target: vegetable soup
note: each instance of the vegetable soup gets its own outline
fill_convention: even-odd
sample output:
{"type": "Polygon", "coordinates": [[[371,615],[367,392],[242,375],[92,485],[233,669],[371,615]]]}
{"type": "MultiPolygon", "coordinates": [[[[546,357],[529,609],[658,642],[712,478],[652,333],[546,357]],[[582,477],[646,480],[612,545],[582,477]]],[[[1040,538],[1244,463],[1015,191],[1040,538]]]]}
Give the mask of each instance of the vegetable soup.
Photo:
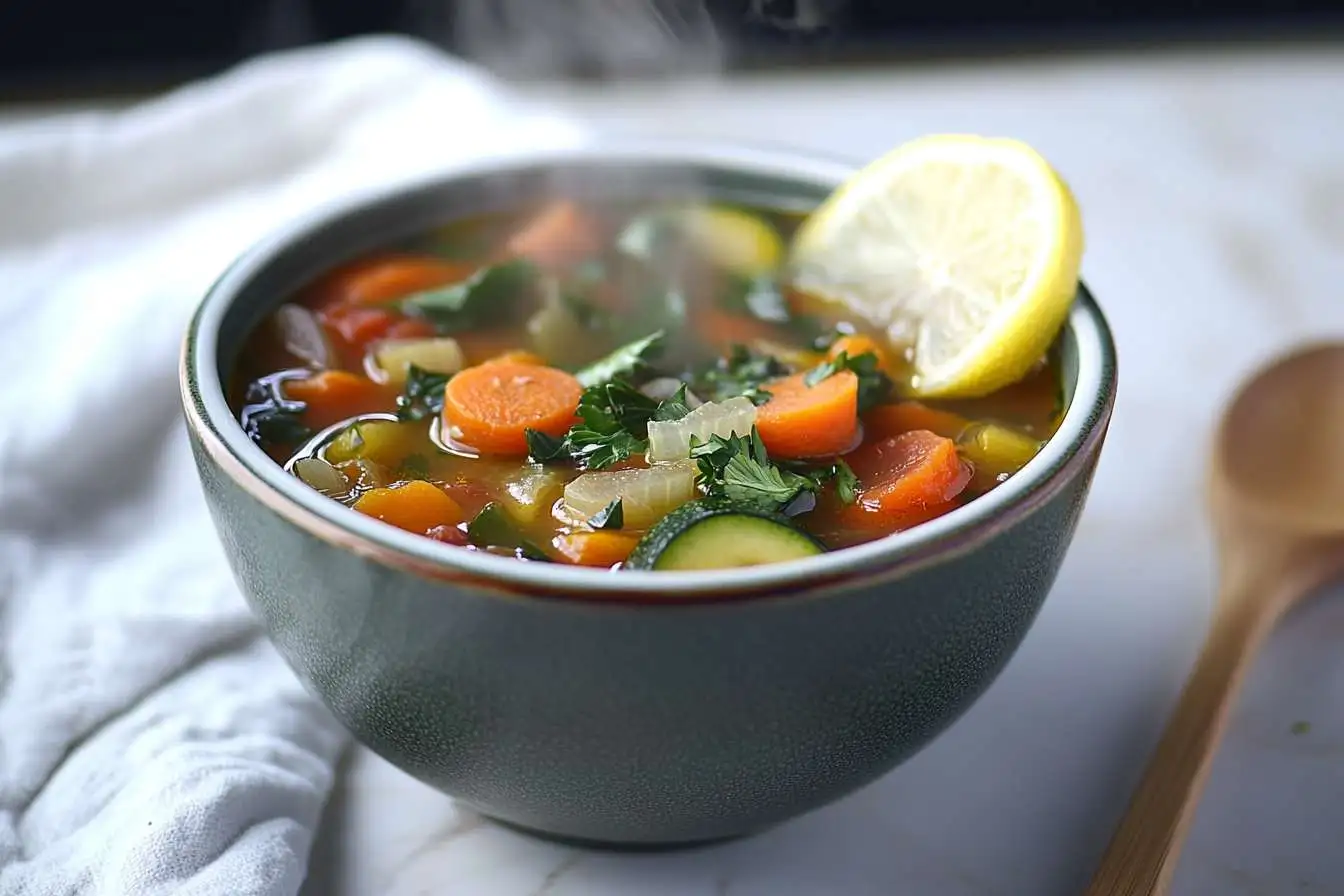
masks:
{"type": "Polygon", "coordinates": [[[1055,431],[1062,408],[1059,365],[1052,349],[1024,379],[997,392],[970,400],[923,402],[908,399],[909,352],[893,334],[793,285],[785,258],[797,214],[718,204],[589,205],[559,200],[514,214],[466,219],[389,250],[343,264],[289,298],[249,337],[230,392],[241,423],[251,438],[307,485],[359,512],[442,543],[528,560],[617,569],[713,569],[796,559],[880,538],[935,518],[991,490],[1018,471],[1055,431]]]}

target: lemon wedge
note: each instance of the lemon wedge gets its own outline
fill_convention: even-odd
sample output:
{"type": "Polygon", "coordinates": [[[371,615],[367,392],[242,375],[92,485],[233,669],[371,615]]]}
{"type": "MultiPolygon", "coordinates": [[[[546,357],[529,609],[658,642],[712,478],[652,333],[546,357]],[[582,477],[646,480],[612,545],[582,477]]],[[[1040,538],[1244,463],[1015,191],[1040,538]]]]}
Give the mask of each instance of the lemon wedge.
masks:
{"type": "Polygon", "coordinates": [[[1079,209],[1066,183],[1035,149],[1017,140],[961,135],[931,135],[901,145],[857,172],[808,217],[793,239],[789,261],[797,286],[820,300],[842,304],[848,313],[883,331],[911,363],[910,393],[918,397],[965,398],[982,396],[1022,379],[1040,359],[1064,323],[1076,294],[1084,240],[1079,209]]]}

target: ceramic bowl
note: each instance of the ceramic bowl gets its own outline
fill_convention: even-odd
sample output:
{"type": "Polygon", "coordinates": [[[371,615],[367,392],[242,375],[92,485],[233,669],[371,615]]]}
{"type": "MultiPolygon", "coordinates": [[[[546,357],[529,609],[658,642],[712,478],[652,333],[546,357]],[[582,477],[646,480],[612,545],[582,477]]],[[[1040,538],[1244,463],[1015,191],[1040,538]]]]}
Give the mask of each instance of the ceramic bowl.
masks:
{"type": "Polygon", "coordinates": [[[735,147],[631,144],[483,164],[361,198],[285,228],[236,261],[206,296],[189,329],[182,365],[183,400],[203,489],[237,580],[284,658],[359,741],[410,774],[500,821],[550,836],[604,844],[671,846],[752,833],[828,803],[889,772],[958,718],[991,683],[1024,639],[1054,580],[1081,513],[1111,414],[1116,380],[1115,350],[1103,314],[1082,286],[1061,340],[1067,410],[1057,434],[1022,471],[987,495],[930,523],[864,546],[779,565],[716,572],[618,573],[523,562],[459,549],[402,532],[339,505],[302,485],[249,441],[233,416],[222,388],[248,331],[285,295],[336,262],[463,215],[513,206],[557,190],[599,199],[702,195],[803,210],[816,204],[852,170],[838,162],[735,147]]]}

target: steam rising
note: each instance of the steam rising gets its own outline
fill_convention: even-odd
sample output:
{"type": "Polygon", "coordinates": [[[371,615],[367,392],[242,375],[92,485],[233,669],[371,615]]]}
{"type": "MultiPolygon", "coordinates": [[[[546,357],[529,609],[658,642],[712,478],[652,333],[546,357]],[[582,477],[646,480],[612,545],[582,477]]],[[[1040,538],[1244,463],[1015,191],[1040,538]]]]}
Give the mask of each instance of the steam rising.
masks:
{"type": "Polygon", "coordinates": [[[497,72],[520,77],[557,76],[577,72],[607,79],[629,75],[662,76],[712,74],[722,69],[722,45],[704,0],[459,0],[454,7],[454,34],[463,53],[497,72]]]}

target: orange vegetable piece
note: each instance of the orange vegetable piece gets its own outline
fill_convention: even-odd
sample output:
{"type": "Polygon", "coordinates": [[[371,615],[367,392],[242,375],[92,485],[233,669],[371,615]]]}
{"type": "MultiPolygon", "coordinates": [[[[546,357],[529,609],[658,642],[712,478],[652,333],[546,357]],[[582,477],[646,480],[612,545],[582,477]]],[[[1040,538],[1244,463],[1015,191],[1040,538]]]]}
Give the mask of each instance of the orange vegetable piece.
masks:
{"type": "Polygon", "coordinates": [[[355,415],[385,411],[391,406],[393,398],[384,387],[362,376],[343,370],[324,370],[304,379],[288,380],[283,385],[284,397],[305,403],[304,423],[314,429],[321,429],[355,415]]]}
{"type": "Polygon", "coordinates": [[[412,533],[424,535],[439,527],[452,527],[463,521],[464,517],[460,506],[440,488],[426,481],[417,480],[368,491],[353,504],[355,510],[412,533]]]}
{"type": "Polygon", "coordinates": [[[445,389],[444,422],[458,428],[465,443],[485,453],[510,456],[523,456],[527,454],[526,430],[531,428],[560,438],[575,421],[578,402],[584,388],[572,375],[556,368],[511,362],[492,362],[465,369],[450,380],[445,389]]]}
{"type": "Polygon", "coordinates": [[[550,204],[510,238],[506,247],[509,254],[527,259],[543,267],[561,267],[581,261],[598,253],[602,250],[601,235],[595,222],[586,216],[573,201],[563,200],[550,204]]]}
{"type": "Polygon", "coordinates": [[[422,318],[411,318],[398,319],[386,331],[383,338],[390,339],[417,339],[434,337],[437,333],[435,326],[430,322],[422,318]]]}
{"type": "Polygon", "coordinates": [[[858,436],[857,400],[858,396],[858,378],[851,370],[843,370],[810,387],[804,380],[805,374],[798,374],[766,384],[764,388],[772,394],[770,400],[757,409],[756,427],[771,456],[794,459],[842,454],[853,446],[858,436]]]}
{"type": "Polygon", "coordinates": [[[869,411],[864,418],[865,434],[870,442],[918,430],[926,430],[949,439],[957,439],[966,427],[970,425],[970,421],[956,413],[932,408],[918,401],[903,401],[898,403],[880,406],[869,411]]]}
{"type": "Polygon", "coordinates": [[[847,335],[839,338],[833,343],[827,353],[827,359],[835,359],[843,351],[851,359],[871,352],[877,358],[878,370],[889,371],[889,357],[886,349],[875,340],[868,336],[862,335],[847,335]]]}
{"type": "Polygon", "coordinates": [[[323,278],[310,289],[314,299],[323,304],[337,303],[361,305],[376,305],[391,302],[420,291],[437,288],[467,279],[476,271],[476,265],[428,256],[408,255],[383,255],[354,262],[340,267],[323,278]]]}
{"type": "Polygon", "coordinates": [[[555,537],[553,543],[560,555],[573,564],[585,566],[609,568],[624,561],[638,544],[639,538],[626,533],[599,530],[595,531],[580,531],[555,537]]]}
{"type": "Polygon", "coordinates": [[[972,475],[970,467],[961,461],[952,440],[926,430],[916,430],[870,443],[846,458],[860,482],[859,500],[841,511],[843,524],[859,528],[879,528],[891,531],[898,531],[940,515],[956,506],[955,498],[967,487],[972,475]]]}

